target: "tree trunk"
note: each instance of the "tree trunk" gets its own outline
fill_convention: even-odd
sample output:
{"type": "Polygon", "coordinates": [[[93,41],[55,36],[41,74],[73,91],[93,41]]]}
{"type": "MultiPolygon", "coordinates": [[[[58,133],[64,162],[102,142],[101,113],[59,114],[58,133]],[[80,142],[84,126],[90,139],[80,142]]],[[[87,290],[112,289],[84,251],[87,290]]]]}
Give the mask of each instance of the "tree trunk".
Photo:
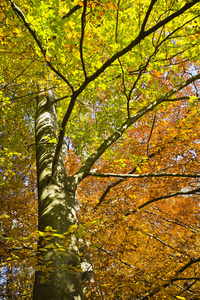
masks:
{"type": "Polygon", "coordinates": [[[38,229],[41,233],[38,244],[38,253],[35,279],[33,295],[34,300],[44,299],[75,300],[83,300],[82,291],[80,265],[77,244],[75,236],[69,233],[70,226],[76,224],[75,199],[75,194],[76,186],[73,177],[67,178],[65,171],[62,154],[57,167],[57,174],[56,178],[52,178],[52,163],[55,152],[58,126],[57,121],[55,105],[53,102],[54,98],[51,93],[46,97],[42,96],[37,98],[36,129],[36,150],[37,172],[38,198],[38,229]]]}

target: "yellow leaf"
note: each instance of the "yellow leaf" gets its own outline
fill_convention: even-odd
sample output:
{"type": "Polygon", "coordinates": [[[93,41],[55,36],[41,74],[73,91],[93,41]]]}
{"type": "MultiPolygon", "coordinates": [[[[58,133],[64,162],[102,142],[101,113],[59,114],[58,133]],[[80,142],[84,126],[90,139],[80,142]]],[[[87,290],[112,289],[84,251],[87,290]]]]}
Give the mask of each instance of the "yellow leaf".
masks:
{"type": "Polygon", "coordinates": [[[9,218],[10,216],[6,214],[4,214],[0,216],[0,218],[9,218]]]}
{"type": "Polygon", "coordinates": [[[34,250],[37,250],[37,244],[33,244],[32,246],[34,250]]]}
{"type": "Polygon", "coordinates": [[[50,62],[51,59],[50,58],[47,54],[46,57],[46,61],[49,62],[50,62]]]}

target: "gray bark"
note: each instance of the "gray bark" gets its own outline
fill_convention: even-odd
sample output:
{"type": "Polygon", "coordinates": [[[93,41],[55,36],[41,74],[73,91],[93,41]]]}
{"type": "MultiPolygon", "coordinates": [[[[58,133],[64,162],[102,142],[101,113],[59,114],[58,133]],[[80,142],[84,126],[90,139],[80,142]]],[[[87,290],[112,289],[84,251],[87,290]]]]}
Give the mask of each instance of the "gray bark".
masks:
{"type": "Polygon", "coordinates": [[[58,129],[57,122],[55,104],[52,103],[52,94],[46,97],[42,96],[37,98],[37,108],[35,128],[36,142],[37,177],[38,189],[38,212],[39,216],[38,221],[38,230],[43,233],[49,225],[56,233],[45,237],[41,236],[38,243],[38,267],[35,278],[33,297],[34,300],[62,299],[71,300],[79,300],[83,299],[82,293],[81,272],[77,270],[80,264],[77,245],[76,238],[68,233],[70,226],[76,224],[75,199],[75,194],[76,186],[73,178],[67,178],[65,171],[63,159],[61,154],[59,160],[57,167],[57,175],[52,178],[52,163],[55,152],[56,144],[54,139],[57,139],[56,133],[58,129]],[[64,235],[62,237],[56,236],[56,234],[64,235]],[[58,249],[62,246],[62,252],[58,249]]]}

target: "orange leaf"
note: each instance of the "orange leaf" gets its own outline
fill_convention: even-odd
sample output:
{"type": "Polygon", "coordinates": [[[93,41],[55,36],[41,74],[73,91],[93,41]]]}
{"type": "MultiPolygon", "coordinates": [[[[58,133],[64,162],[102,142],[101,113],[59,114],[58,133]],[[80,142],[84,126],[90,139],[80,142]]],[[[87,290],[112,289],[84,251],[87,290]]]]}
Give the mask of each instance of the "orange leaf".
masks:
{"type": "Polygon", "coordinates": [[[113,2],[110,2],[110,8],[113,10],[115,10],[115,6],[113,2]]]}
{"type": "Polygon", "coordinates": [[[83,2],[81,1],[79,1],[78,4],[80,6],[84,6],[83,2]]]}
{"type": "Polygon", "coordinates": [[[99,15],[104,15],[103,11],[99,11],[101,10],[98,11],[99,15]]]}

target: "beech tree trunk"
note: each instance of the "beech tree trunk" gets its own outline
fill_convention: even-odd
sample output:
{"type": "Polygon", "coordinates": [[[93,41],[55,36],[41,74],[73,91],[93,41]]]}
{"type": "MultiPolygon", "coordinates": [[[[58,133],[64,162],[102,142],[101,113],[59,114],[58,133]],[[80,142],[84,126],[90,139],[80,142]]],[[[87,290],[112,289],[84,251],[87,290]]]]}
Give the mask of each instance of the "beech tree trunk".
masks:
{"type": "Polygon", "coordinates": [[[49,93],[47,97],[42,96],[37,98],[37,108],[35,128],[36,140],[37,181],[38,189],[38,212],[39,216],[38,223],[38,229],[41,233],[38,244],[38,262],[34,285],[33,300],[46,300],[50,299],[69,300],[79,300],[83,299],[81,279],[80,264],[76,238],[68,232],[70,226],[76,224],[75,199],[75,194],[76,186],[73,177],[67,179],[62,155],[60,155],[56,177],[52,179],[52,163],[55,152],[58,126],[57,121],[55,104],[52,102],[55,100],[53,94],[49,93]]]}

